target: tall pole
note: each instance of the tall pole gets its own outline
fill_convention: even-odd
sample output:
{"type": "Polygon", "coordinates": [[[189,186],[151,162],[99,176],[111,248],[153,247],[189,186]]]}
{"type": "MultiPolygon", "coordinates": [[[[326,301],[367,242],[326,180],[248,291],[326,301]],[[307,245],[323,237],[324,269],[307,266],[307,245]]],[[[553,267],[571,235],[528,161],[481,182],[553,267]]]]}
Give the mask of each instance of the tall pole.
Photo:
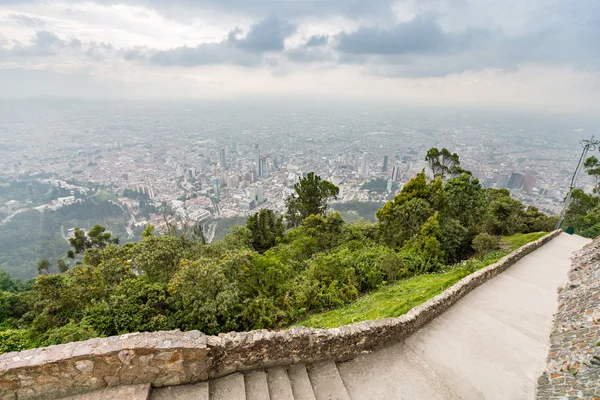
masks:
{"type": "Polygon", "coordinates": [[[593,135],[590,140],[584,140],[580,143],[583,145],[583,150],[576,169],[573,175],[571,182],[570,188],[565,200],[563,208],[558,222],[555,229],[560,229],[564,221],[568,208],[569,208],[573,192],[576,186],[576,183],[586,159],[589,151],[595,151],[600,143],[600,141],[594,139],[593,135]]]}

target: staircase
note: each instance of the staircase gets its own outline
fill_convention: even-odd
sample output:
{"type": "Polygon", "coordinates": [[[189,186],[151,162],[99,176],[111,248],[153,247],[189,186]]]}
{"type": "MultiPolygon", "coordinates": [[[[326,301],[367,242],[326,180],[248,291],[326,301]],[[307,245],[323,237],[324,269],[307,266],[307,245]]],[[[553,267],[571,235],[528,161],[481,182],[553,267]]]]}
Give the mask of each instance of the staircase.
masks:
{"type": "Polygon", "coordinates": [[[149,385],[135,385],[110,388],[100,391],[67,397],[68,400],[239,400],[351,400],[334,361],[307,366],[300,364],[287,367],[277,367],[267,370],[260,370],[247,373],[237,373],[217,379],[192,385],[174,386],[152,390],[149,385]]]}

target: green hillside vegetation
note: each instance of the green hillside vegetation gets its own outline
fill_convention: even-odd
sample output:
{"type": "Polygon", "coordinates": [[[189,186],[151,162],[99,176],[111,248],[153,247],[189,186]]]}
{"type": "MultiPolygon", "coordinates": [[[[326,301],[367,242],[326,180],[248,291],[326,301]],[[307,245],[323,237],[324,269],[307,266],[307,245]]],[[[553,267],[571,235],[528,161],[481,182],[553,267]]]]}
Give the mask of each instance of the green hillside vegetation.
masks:
{"type": "MultiPolygon", "coordinates": [[[[486,190],[468,173],[454,169],[442,170],[436,163],[433,175],[429,180],[424,171],[405,186],[400,193],[377,212],[378,223],[359,222],[352,224],[345,223],[339,213],[326,213],[328,202],[336,198],[339,189],[312,173],[295,185],[296,196],[287,200],[288,212],[282,217],[269,210],[262,210],[248,219],[246,226],[234,228],[223,240],[205,244],[200,231],[157,236],[150,225],[139,242],[118,245],[112,236],[99,227],[92,229],[87,236],[79,235],[72,243],[76,265],[56,274],[48,273],[45,262],[38,263],[40,274],[31,287],[0,292],[0,352],[131,332],[179,329],[188,330],[197,329],[207,334],[265,328],[285,328],[311,315],[343,307],[372,292],[407,279],[451,270],[445,267],[473,257],[484,258],[500,244],[496,237],[551,230],[556,220],[511,198],[506,190],[486,190]]],[[[435,291],[449,282],[439,281],[434,286],[435,291]]],[[[449,280],[461,275],[456,270],[449,280]]]]}
{"type": "Polygon", "coordinates": [[[91,229],[95,223],[101,223],[120,237],[125,237],[125,217],[121,208],[114,204],[94,198],[60,208],[56,211],[46,211],[42,213],[32,210],[17,214],[8,222],[0,227],[0,268],[14,277],[22,279],[30,279],[36,276],[36,262],[42,258],[53,260],[64,255],[70,247],[61,234],[61,225],[65,235],[68,229],[77,226],[87,230],[91,229]]]}
{"type": "Polygon", "coordinates": [[[441,272],[419,275],[404,279],[394,284],[379,289],[362,297],[357,301],[341,308],[323,313],[313,315],[297,323],[300,326],[319,328],[331,328],[362,321],[398,317],[406,313],[414,307],[434,297],[463,278],[480,269],[498,261],[504,256],[530,242],[538,239],[545,235],[545,231],[540,233],[518,234],[502,238],[506,245],[504,249],[494,250],[486,254],[481,258],[473,258],[443,269],[441,272]]]}

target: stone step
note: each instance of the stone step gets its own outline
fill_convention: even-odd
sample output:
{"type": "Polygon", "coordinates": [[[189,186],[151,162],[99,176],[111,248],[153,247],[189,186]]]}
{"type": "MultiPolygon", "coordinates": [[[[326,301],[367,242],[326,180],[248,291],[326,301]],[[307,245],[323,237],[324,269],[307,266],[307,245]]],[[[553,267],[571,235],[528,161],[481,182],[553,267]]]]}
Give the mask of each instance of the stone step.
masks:
{"type": "Polygon", "coordinates": [[[269,369],[267,375],[267,380],[269,388],[270,400],[294,400],[294,395],[292,389],[291,383],[286,370],[282,367],[274,367],[276,368],[269,369]]]}
{"type": "Polygon", "coordinates": [[[211,381],[209,385],[210,400],[246,400],[245,389],[244,375],[240,373],[236,373],[211,381]]]}
{"type": "Polygon", "coordinates": [[[155,389],[151,392],[150,400],[209,400],[209,386],[208,381],[196,384],[177,386],[155,389]]]}
{"type": "Polygon", "coordinates": [[[150,384],[137,384],[135,385],[127,385],[112,387],[108,387],[104,389],[71,396],[63,398],[63,400],[112,400],[117,399],[140,400],[148,400],[149,398],[151,389],[150,384]]]}
{"type": "Polygon", "coordinates": [[[316,400],[350,400],[350,397],[342,380],[336,365],[334,362],[323,362],[308,366],[307,369],[310,380],[312,385],[316,400]]]}
{"type": "Polygon", "coordinates": [[[294,397],[294,400],[316,400],[313,390],[306,368],[304,364],[291,365],[287,370],[288,374],[291,384],[294,397]]]}
{"type": "Polygon", "coordinates": [[[267,371],[254,371],[244,375],[245,384],[246,390],[246,400],[270,400],[269,389],[267,378],[267,371]]]}

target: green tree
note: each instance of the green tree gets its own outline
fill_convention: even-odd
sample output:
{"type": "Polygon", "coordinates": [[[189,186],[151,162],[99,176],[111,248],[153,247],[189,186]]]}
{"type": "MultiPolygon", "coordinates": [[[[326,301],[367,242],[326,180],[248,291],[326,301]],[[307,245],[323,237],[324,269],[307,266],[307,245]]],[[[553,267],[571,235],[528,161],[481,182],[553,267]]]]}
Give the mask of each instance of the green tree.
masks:
{"type": "Polygon", "coordinates": [[[106,231],[106,228],[96,224],[88,233],[87,235],[89,238],[89,248],[98,248],[102,249],[110,244],[119,244],[119,238],[113,237],[111,233],[106,231]]]}
{"type": "Polygon", "coordinates": [[[38,274],[42,275],[43,274],[48,274],[51,265],[49,261],[46,259],[41,259],[37,264],[37,266],[38,274]]]}
{"type": "Polygon", "coordinates": [[[287,212],[285,216],[288,226],[292,227],[299,226],[305,218],[311,215],[324,215],[328,201],[332,199],[336,199],[340,189],[326,180],[322,180],[321,177],[311,172],[306,177],[301,179],[294,187],[296,194],[290,197],[286,200],[286,204],[287,212]]]}
{"type": "Polygon", "coordinates": [[[63,273],[69,270],[69,264],[62,258],[58,258],[57,260],[57,264],[58,270],[62,273],[63,273]]]}
{"type": "Polygon", "coordinates": [[[434,177],[441,177],[443,181],[446,177],[459,174],[465,172],[465,171],[460,168],[460,160],[457,153],[450,153],[449,149],[443,148],[441,151],[433,146],[427,153],[425,158],[432,172],[434,177]]]}
{"type": "Polygon", "coordinates": [[[385,204],[381,209],[377,211],[378,225],[381,238],[385,244],[395,247],[401,247],[415,235],[419,233],[423,224],[438,210],[444,207],[444,194],[441,177],[428,184],[424,171],[423,171],[406,184],[398,195],[391,201],[385,204]]]}
{"type": "Polygon", "coordinates": [[[256,251],[263,252],[271,248],[276,245],[278,240],[282,238],[284,233],[283,218],[282,216],[277,217],[273,211],[268,209],[263,209],[254,214],[247,219],[246,227],[252,232],[252,246],[256,251]]]}
{"type": "Polygon", "coordinates": [[[485,222],[485,231],[493,235],[510,235],[527,230],[526,229],[524,215],[524,205],[519,201],[510,197],[508,190],[504,189],[498,190],[489,188],[486,192],[486,200],[488,204],[485,222]]]}
{"type": "Polygon", "coordinates": [[[78,227],[75,227],[74,232],[74,236],[71,238],[69,238],[69,243],[74,248],[66,253],[69,258],[75,258],[76,254],[82,254],[86,249],[90,247],[89,240],[86,235],[85,232],[78,227]]]}
{"type": "Polygon", "coordinates": [[[74,250],[67,251],[67,257],[71,258],[75,258],[77,254],[82,254],[87,250],[93,248],[102,249],[111,244],[118,244],[120,240],[116,237],[112,237],[111,233],[106,231],[106,228],[105,228],[97,224],[86,234],[81,228],[75,227],[74,231],[74,236],[68,240],[74,250]]]}
{"type": "Polygon", "coordinates": [[[595,179],[595,183],[594,193],[598,192],[600,179],[600,162],[597,157],[593,156],[587,158],[584,163],[584,167],[589,176],[591,176],[595,179]]]}

